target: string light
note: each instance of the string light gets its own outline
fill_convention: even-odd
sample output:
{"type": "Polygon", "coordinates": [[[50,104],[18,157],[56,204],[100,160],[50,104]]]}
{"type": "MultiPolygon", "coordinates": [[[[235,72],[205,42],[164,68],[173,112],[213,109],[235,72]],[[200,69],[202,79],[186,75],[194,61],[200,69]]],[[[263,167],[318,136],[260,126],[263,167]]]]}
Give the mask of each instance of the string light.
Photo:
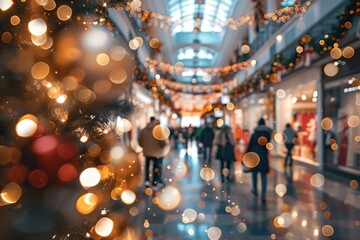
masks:
{"type": "MultiPolygon", "coordinates": [[[[135,17],[139,19],[150,27],[159,27],[166,30],[172,30],[174,25],[180,25],[184,24],[185,20],[184,19],[180,19],[176,21],[173,21],[170,16],[163,15],[159,13],[150,11],[148,10],[144,10],[140,7],[134,7],[133,3],[128,3],[126,8],[129,12],[129,17],[135,17]]],[[[286,7],[264,14],[264,24],[269,24],[270,22],[274,22],[279,24],[290,20],[293,15],[298,18],[304,15],[311,4],[310,0],[303,5],[299,0],[292,7],[286,7]]],[[[222,28],[227,27],[232,30],[237,31],[242,25],[251,25],[256,21],[255,16],[246,15],[235,18],[228,18],[221,26],[222,28]]]]}

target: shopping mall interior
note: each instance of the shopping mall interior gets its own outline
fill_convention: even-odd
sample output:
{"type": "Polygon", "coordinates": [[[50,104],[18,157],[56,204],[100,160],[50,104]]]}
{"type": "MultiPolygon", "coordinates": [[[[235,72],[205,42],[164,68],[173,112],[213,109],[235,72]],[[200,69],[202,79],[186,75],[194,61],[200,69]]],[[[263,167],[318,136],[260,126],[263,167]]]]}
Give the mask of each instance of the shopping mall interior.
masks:
{"type": "Polygon", "coordinates": [[[133,240],[183,240],[338,239],[360,239],[360,1],[351,0],[28,0],[0,0],[0,240],[80,240],[84,239],[133,240]]]}

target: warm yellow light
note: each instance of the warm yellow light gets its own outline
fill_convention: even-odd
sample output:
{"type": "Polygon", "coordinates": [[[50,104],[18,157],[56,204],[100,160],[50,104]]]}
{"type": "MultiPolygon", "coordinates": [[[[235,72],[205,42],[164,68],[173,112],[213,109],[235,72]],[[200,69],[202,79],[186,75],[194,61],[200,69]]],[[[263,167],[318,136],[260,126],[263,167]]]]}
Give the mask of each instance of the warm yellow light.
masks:
{"type": "Polygon", "coordinates": [[[110,81],[114,83],[115,84],[120,84],[126,81],[127,77],[128,77],[127,73],[124,69],[120,68],[115,70],[110,73],[110,78],[109,76],[110,81]]]}
{"type": "Polygon", "coordinates": [[[102,237],[106,237],[110,235],[113,230],[114,224],[113,220],[109,219],[111,218],[103,217],[96,223],[95,228],[95,232],[102,237]]]}
{"type": "Polygon", "coordinates": [[[47,77],[50,71],[50,68],[48,64],[44,62],[37,62],[32,66],[31,73],[32,77],[36,79],[43,79],[47,77]]]}
{"type": "Polygon", "coordinates": [[[154,127],[152,131],[153,137],[158,140],[163,141],[169,138],[170,134],[170,131],[166,126],[158,125],[154,127]]]}
{"type": "Polygon", "coordinates": [[[37,117],[31,114],[27,114],[25,115],[19,119],[16,125],[15,130],[18,136],[21,137],[29,137],[33,136],[37,129],[38,121],[37,117]]]}
{"type": "Polygon", "coordinates": [[[72,14],[72,9],[67,5],[64,5],[60,6],[57,10],[57,16],[60,20],[65,21],[69,20],[71,18],[72,14]]]}
{"type": "Polygon", "coordinates": [[[67,98],[67,95],[63,94],[64,95],[60,95],[56,100],[57,102],[61,104],[65,102],[67,98]]]}
{"type": "Polygon", "coordinates": [[[208,181],[210,181],[214,179],[215,177],[215,173],[213,169],[208,167],[207,167],[200,169],[200,176],[203,180],[208,181]]]}
{"type": "Polygon", "coordinates": [[[15,26],[19,24],[21,20],[20,19],[17,15],[13,15],[10,19],[11,24],[14,26],[15,26]]]}
{"type": "Polygon", "coordinates": [[[243,161],[244,165],[245,165],[249,168],[253,168],[257,166],[259,164],[260,160],[260,158],[258,154],[254,152],[250,152],[246,153],[243,157],[243,161]]]}
{"type": "Polygon", "coordinates": [[[108,64],[110,60],[108,55],[104,53],[101,53],[97,55],[96,59],[97,63],[101,66],[105,66],[108,65],[108,64]]]}
{"type": "Polygon", "coordinates": [[[92,167],[86,169],[81,173],[79,178],[80,182],[81,185],[85,188],[90,188],[95,186],[99,183],[101,179],[101,175],[97,168],[92,167]]]}
{"type": "Polygon", "coordinates": [[[13,5],[13,1],[11,0],[1,0],[0,3],[0,8],[2,11],[6,11],[7,10],[13,5]]]}
{"type": "Polygon", "coordinates": [[[79,213],[86,215],[94,211],[96,208],[98,202],[98,198],[95,194],[91,193],[87,193],[78,198],[78,199],[76,202],[76,208],[79,213]]]}
{"type": "Polygon", "coordinates": [[[46,33],[47,29],[47,25],[45,21],[41,18],[37,18],[32,20],[28,23],[28,28],[31,34],[36,36],[40,36],[46,33]]]}
{"type": "Polygon", "coordinates": [[[44,34],[39,36],[31,35],[31,39],[34,45],[39,46],[40,46],[46,43],[47,41],[47,36],[48,35],[44,34]]]}
{"type": "Polygon", "coordinates": [[[12,183],[7,184],[0,194],[0,205],[4,204],[5,205],[9,204],[13,204],[17,202],[20,198],[22,194],[22,190],[20,186],[17,184],[12,182],[12,183]]]}
{"type": "Polygon", "coordinates": [[[124,118],[119,118],[121,117],[117,118],[116,123],[116,131],[119,133],[126,133],[130,131],[132,127],[132,125],[131,123],[128,119],[124,118]]]}
{"type": "Polygon", "coordinates": [[[134,192],[130,190],[124,190],[121,195],[121,199],[125,204],[129,205],[135,202],[136,198],[136,196],[134,192]]]}
{"type": "Polygon", "coordinates": [[[342,57],[342,50],[340,48],[337,47],[333,48],[330,52],[330,56],[334,59],[338,59],[342,57]]]}
{"type": "Polygon", "coordinates": [[[352,58],[354,56],[355,52],[354,48],[350,47],[352,46],[348,46],[344,48],[343,51],[343,56],[346,58],[352,58]]]}

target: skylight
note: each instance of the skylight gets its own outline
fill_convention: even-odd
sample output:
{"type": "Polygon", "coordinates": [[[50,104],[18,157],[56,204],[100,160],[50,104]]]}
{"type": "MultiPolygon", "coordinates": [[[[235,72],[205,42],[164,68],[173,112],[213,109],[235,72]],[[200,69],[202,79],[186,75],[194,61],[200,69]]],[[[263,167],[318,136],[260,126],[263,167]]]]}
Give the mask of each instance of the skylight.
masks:
{"type": "Polygon", "coordinates": [[[223,26],[228,18],[233,5],[234,0],[169,0],[168,3],[168,8],[171,18],[174,23],[173,33],[182,32],[192,32],[197,30],[204,32],[221,32],[223,26]]]}

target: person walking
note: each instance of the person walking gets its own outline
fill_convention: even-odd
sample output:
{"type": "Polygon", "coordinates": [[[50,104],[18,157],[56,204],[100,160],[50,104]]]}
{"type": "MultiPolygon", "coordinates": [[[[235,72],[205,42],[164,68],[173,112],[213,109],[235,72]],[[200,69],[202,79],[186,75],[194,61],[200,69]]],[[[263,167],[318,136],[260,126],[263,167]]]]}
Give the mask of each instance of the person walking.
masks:
{"type": "Polygon", "coordinates": [[[216,158],[220,160],[221,178],[222,182],[225,182],[225,176],[227,180],[231,180],[230,178],[232,166],[233,161],[235,161],[235,154],[234,150],[235,142],[234,136],[232,132],[230,127],[226,125],[224,125],[222,129],[218,132],[214,141],[214,143],[218,146],[216,158]],[[226,163],[226,167],[225,169],[225,165],[226,163]]]}
{"type": "Polygon", "coordinates": [[[156,139],[153,135],[153,128],[161,123],[158,120],[151,116],[150,121],[146,127],[140,131],[139,135],[138,140],[139,145],[143,148],[143,154],[145,158],[145,186],[150,188],[150,166],[153,162],[153,186],[159,185],[160,186],[164,185],[164,184],[161,178],[162,176],[162,164],[163,158],[169,151],[170,144],[168,139],[163,141],[156,139]]]}
{"type": "Polygon", "coordinates": [[[292,154],[292,150],[295,144],[295,142],[297,138],[297,133],[294,131],[289,123],[287,123],[284,131],[285,141],[285,145],[287,149],[287,153],[285,159],[284,166],[285,168],[288,164],[288,158],[289,160],[289,166],[291,167],[293,163],[292,154]]]}
{"type": "Polygon", "coordinates": [[[209,123],[206,123],[206,125],[204,129],[202,130],[200,138],[200,142],[202,143],[204,160],[205,165],[207,162],[210,166],[212,157],[211,155],[212,149],[212,145],[215,135],[213,129],[211,128],[209,123]]]}
{"type": "Polygon", "coordinates": [[[249,169],[252,174],[252,193],[256,196],[258,196],[257,183],[258,173],[262,174],[261,175],[261,203],[266,204],[267,179],[267,175],[269,172],[269,167],[268,150],[265,145],[271,140],[272,131],[269,127],[265,126],[265,121],[262,117],[258,122],[258,126],[254,129],[254,133],[251,136],[248,147],[246,153],[254,153],[258,156],[260,160],[258,164],[254,167],[249,169]]]}

